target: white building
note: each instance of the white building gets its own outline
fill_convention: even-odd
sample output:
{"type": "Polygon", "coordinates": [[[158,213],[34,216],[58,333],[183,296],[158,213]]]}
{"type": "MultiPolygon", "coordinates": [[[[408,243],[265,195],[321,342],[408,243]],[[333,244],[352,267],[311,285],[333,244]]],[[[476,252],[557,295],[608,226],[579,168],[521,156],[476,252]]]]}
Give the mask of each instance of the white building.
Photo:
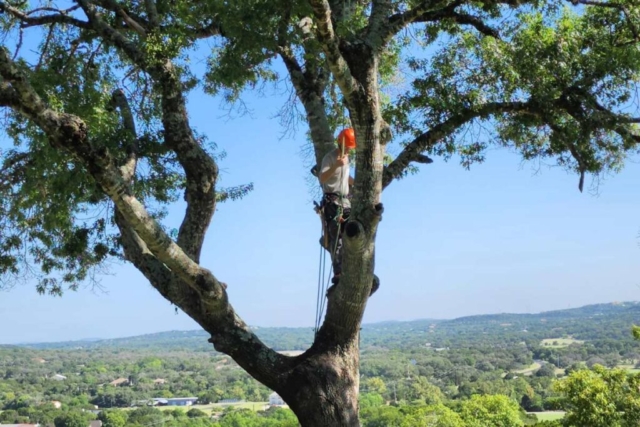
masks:
{"type": "Polygon", "coordinates": [[[269,397],[269,406],[286,406],[286,404],[283,400],[278,394],[274,392],[269,397]]]}

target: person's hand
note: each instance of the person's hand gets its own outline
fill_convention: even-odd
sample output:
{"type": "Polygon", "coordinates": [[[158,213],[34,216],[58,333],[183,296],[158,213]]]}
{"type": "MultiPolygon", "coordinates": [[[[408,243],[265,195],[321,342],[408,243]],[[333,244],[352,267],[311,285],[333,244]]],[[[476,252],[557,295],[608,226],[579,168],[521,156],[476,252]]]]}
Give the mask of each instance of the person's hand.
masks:
{"type": "Polygon", "coordinates": [[[346,155],[342,157],[338,157],[335,164],[336,164],[336,167],[340,167],[345,165],[349,163],[349,160],[347,155],[346,155]]]}

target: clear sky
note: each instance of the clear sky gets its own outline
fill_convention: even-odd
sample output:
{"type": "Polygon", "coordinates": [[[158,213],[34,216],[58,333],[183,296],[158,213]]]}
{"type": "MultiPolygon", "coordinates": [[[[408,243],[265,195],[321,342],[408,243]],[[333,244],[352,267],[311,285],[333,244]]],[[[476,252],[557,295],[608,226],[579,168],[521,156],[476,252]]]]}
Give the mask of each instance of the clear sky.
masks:
{"type": "MultiPolygon", "coordinates": [[[[433,165],[421,166],[421,173],[392,184],[383,195],[385,213],[379,229],[376,267],[382,286],[369,302],[364,322],[426,318],[451,318],[465,315],[504,312],[534,312],[606,302],[640,299],[640,243],[639,164],[629,163],[623,172],[602,183],[597,196],[577,191],[578,177],[559,169],[535,169],[533,164],[521,164],[518,156],[496,148],[490,152],[485,163],[466,171],[454,161],[446,163],[437,158],[433,165]]],[[[255,190],[243,200],[219,205],[203,251],[202,264],[228,285],[229,298],[240,315],[252,326],[313,326],[316,301],[320,222],[312,207],[307,168],[303,164],[304,124],[293,137],[280,139],[282,129],[273,117],[285,99],[284,94],[244,98],[254,113],[229,120],[215,99],[194,92],[189,105],[193,125],[229,153],[222,165],[222,187],[254,181],[255,190]]],[[[160,331],[197,329],[197,325],[182,313],[178,314],[130,265],[114,265],[102,281],[104,291],[84,289],[59,297],[39,296],[32,284],[0,293],[0,343],[9,343],[119,337],[160,331]]],[[[185,206],[175,205],[168,220],[177,225],[185,206]]]]}

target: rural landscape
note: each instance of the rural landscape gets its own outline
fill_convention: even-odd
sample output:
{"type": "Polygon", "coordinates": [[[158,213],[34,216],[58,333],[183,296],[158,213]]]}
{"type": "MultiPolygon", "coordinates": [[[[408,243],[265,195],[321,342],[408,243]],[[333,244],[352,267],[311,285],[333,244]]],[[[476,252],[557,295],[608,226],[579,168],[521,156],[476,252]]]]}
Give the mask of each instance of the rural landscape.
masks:
{"type": "MultiPolygon", "coordinates": [[[[628,302],[533,314],[496,314],[446,320],[424,320],[363,325],[360,405],[362,424],[367,427],[399,426],[473,427],[560,426],[567,419],[571,426],[632,426],[638,422],[640,391],[636,377],[640,363],[640,343],[633,338],[632,325],[640,319],[640,302],[628,302]],[[625,410],[621,414],[611,408],[625,410]]],[[[206,343],[206,334],[200,331],[176,331],[121,339],[0,346],[0,423],[34,423],[64,427],[88,426],[92,420],[102,421],[102,427],[147,426],[298,426],[296,416],[273,392],[249,376],[227,356],[213,351],[206,343]]],[[[255,328],[258,335],[277,351],[296,353],[309,347],[314,333],[310,328],[255,328]]]]}
{"type": "Polygon", "coordinates": [[[640,425],[640,305],[637,301],[640,155],[640,2],[631,0],[0,0],[0,426],[73,427],[522,427],[636,427],[640,425]]]}

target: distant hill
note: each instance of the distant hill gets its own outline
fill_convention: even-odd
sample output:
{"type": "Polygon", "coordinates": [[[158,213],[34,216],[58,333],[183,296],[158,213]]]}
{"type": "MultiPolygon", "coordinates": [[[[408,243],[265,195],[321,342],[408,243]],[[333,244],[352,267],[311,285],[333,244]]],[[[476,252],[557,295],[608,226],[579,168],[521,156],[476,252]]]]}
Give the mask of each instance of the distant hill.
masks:
{"type": "MultiPolygon", "coordinates": [[[[578,340],[590,341],[631,340],[630,328],[634,324],[640,324],[640,302],[623,302],[617,303],[589,305],[584,307],[530,314],[514,314],[510,313],[469,316],[448,320],[388,321],[363,325],[361,338],[363,351],[370,347],[404,348],[429,345],[437,347],[479,345],[485,345],[498,337],[504,342],[538,341],[548,338],[572,337],[578,340]]],[[[207,342],[208,334],[201,330],[191,331],[172,331],[115,339],[26,344],[18,345],[22,347],[45,349],[71,349],[75,348],[92,349],[148,349],[161,348],[165,350],[212,351],[212,346],[207,342]]],[[[267,328],[255,327],[255,333],[266,343],[278,351],[307,349],[312,340],[314,331],[310,328],[267,328]]]]}

